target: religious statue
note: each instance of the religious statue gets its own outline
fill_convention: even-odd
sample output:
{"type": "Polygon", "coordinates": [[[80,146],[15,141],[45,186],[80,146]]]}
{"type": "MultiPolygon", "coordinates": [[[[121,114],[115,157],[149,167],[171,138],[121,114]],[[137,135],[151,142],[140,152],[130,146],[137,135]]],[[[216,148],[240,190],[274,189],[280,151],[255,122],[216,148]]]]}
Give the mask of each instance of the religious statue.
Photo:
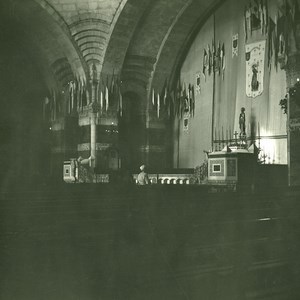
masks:
{"type": "Polygon", "coordinates": [[[243,106],[241,109],[241,112],[239,116],[239,124],[240,132],[240,136],[244,136],[246,135],[245,128],[246,130],[245,126],[246,120],[245,113],[245,109],[243,106]]]}
{"type": "Polygon", "coordinates": [[[253,65],[252,66],[252,72],[251,89],[253,91],[258,91],[259,86],[258,77],[258,68],[257,70],[258,66],[255,64],[253,65]]]}

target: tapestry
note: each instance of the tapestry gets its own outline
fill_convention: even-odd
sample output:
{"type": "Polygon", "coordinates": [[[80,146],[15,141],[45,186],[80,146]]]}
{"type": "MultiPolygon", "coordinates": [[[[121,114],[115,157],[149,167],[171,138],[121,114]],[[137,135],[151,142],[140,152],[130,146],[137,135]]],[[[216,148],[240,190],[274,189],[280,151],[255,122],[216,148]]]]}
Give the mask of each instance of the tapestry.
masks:
{"type": "Polygon", "coordinates": [[[252,35],[254,31],[260,31],[262,35],[263,35],[267,34],[268,22],[268,12],[267,1],[265,0],[256,0],[254,1],[249,1],[249,5],[245,7],[244,18],[245,42],[246,41],[252,36],[252,35]]]}
{"type": "Polygon", "coordinates": [[[266,40],[257,42],[246,45],[246,95],[249,97],[254,98],[262,94],[263,92],[264,65],[265,63],[265,50],[266,40]]]}

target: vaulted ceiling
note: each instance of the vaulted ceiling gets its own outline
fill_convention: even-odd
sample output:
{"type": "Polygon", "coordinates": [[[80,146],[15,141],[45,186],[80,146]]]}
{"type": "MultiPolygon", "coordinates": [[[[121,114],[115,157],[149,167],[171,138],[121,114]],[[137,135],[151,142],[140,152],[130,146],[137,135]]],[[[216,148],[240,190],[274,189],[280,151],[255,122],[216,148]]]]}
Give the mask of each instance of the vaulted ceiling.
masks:
{"type": "Polygon", "coordinates": [[[88,80],[92,66],[96,67],[98,78],[114,75],[120,75],[127,86],[148,90],[153,86],[159,90],[167,78],[172,78],[176,69],[180,64],[188,47],[199,28],[216,7],[221,4],[221,0],[11,0],[1,1],[0,8],[1,26],[9,32],[11,37],[15,35],[20,40],[20,44],[28,51],[40,70],[49,89],[59,88],[74,78],[79,79],[83,82],[88,80]]]}

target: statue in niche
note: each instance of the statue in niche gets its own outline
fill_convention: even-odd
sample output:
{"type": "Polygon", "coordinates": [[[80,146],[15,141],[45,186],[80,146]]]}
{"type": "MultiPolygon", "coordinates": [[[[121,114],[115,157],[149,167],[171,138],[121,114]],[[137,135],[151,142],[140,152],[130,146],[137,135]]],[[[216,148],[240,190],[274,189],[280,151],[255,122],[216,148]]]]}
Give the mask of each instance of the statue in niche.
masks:
{"type": "Polygon", "coordinates": [[[240,133],[240,137],[242,137],[246,135],[245,128],[246,130],[245,125],[246,127],[245,123],[246,125],[245,109],[246,108],[242,107],[241,110],[239,117],[239,123],[240,133]]]}

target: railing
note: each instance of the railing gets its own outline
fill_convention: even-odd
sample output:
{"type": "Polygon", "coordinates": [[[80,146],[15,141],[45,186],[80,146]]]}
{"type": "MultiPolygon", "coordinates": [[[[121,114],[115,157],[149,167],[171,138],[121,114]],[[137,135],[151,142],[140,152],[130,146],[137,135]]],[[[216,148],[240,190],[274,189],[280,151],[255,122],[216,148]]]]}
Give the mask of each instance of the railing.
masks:
{"type": "MultiPolygon", "coordinates": [[[[151,184],[175,184],[173,185],[179,184],[183,185],[185,184],[189,184],[191,183],[191,179],[193,176],[193,174],[148,174],[149,180],[151,184]]],[[[138,175],[139,174],[133,174],[133,177],[136,184],[138,183],[137,179],[138,175]]]]}

